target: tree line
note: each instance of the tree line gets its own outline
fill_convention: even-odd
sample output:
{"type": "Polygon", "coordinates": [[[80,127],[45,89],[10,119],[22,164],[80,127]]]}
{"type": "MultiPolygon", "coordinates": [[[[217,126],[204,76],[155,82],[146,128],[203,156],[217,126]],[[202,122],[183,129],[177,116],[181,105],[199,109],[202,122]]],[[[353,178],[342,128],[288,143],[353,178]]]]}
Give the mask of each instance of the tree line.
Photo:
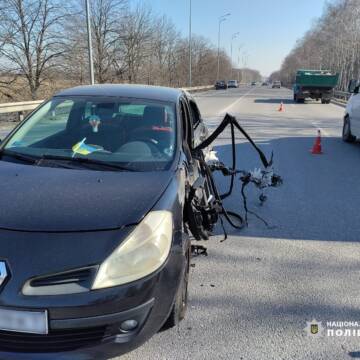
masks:
{"type": "MultiPolygon", "coordinates": [[[[84,1],[74,0],[65,1],[57,0],[0,0],[0,96],[10,101],[29,98],[34,99],[46,97],[59,89],[89,82],[89,71],[87,47],[87,33],[84,1]]],[[[183,87],[188,85],[189,61],[189,46],[188,39],[183,37],[169,18],[155,14],[149,6],[140,5],[132,9],[128,0],[90,0],[93,56],[95,79],[97,83],[137,83],[175,87],[183,87]]],[[[193,34],[192,39],[192,85],[196,86],[213,84],[216,80],[218,50],[206,38],[193,34]]],[[[229,79],[232,65],[230,59],[224,50],[220,50],[220,79],[229,79]]],[[[233,74],[240,82],[243,75],[251,82],[254,76],[252,70],[244,69],[233,74]]]]}
{"type": "Polygon", "coordinates": [[[322,15],[296,44],[294,48],[284,60],[280,70],[271,75],[272,80],[277,79],[288,85],[292,84],[295,78],[295,74],[298,69],[318,69],[329,70],[339,74],[338,90],[346,90],[350,79],[360,79],[360,0],[334,0],[327,3],[322,15]]]}

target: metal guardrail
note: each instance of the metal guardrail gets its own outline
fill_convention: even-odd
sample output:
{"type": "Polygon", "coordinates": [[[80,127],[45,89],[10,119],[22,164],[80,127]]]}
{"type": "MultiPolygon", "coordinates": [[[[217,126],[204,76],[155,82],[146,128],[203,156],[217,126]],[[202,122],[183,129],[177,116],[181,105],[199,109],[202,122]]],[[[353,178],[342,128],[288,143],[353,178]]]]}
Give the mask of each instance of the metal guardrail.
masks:
{"type": "Polygon", "coordinates": [[[202,91],[214,89],[214,86],[213,85],[210,85],[206,86],[190,87],[184,88],[180,88],[185,91],[192,92],[202,91]]]}
{"type": "MultiPolygon", "coordinates": [[[[17,114],[18,121],[22,121],[24,117],[24,112],[33,110],[45,101],[46,100],[38,100],[34,101],[18,102],[12,103],[8,103],[0,104],[0,114],[17,113],[18,115],[17,114]]],[[[190,92],[204,91],[213,89],[214,88],[213,84],[208,86],[199,86],[195,87],[181,88],[182,90],[190,92]]]]}
{"type": "Polygon", "coordinates": [[[343,107],[346,107],[348,101],[351,95],[352,94],[348,92],[335,90],[334,93],[334,97],[333,95],[332,101],[334,104],[339,105],[343,107]]]}
{"type": "Polygon", "coordinates": [[[343,91],[334,91],[334,97],[338,99],[341,99],[346,101],[350,98],[351,94],[351,93],[343,91]]]}
{"type": "Polygon", "coordinates": [[[0,114],[17,113],[18,115],[18,120],[20,121],[22,120],[24,116],[24,112],[33,110],[34,109],[40,105],[45,100],[38,100],[36,101],[19,102],[13,103],[8,103],[0,104],[0,114]]]}

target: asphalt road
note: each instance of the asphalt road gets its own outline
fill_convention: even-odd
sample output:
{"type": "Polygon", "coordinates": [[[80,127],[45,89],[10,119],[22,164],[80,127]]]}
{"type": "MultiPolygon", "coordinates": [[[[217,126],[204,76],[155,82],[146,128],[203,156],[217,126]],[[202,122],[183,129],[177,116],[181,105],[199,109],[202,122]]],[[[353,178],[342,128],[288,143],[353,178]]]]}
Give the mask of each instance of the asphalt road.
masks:
{"type": "MultiPolygon", "coordinates": [[[[284,179],[283,186],[268,192],[268,200],[261,208],[258,203],[256,190],[248,189],[249,207],[269,222],[270,229],[253,216],[249,217],[249,227],[241,231],[229,230],[231,234],[226,242],[221,242],[221,231],[207,242],[209,256],[192,259],[189,308],[186,319],[176,328],[156,335],[140,348],[120,358],[124,360],[231,359],[241,360],[298,359],[323,360],[360,358],[360,345],[358,337],[309,337],[303,329],[313,318],[325,325],[327,321],[360,321],[360,194],[359,190],[360,168],[360,144],[349,145],[341,141],[341,121],[344,109],[335,105],[323,105],[319,103],[293,104],[289,90],[258,87],[244,87],[226,91],[213,91],[196,95],[201,111],[211,129],[217,126],[225,112],[233,113],[267,154],[274,150],[275,169],[284,179]],[[308,150],[312,147],[318,127],[322,130],[324,155],[312,155],[308,150]],[[285,112],[277,112],[280,101],[284,102],[285,112]]],[[[240,134],[237,148],[239,168],[250,170],[260,166],[257,154],[244,142],[240,134]]],[[[218,155],[225,163],[230,160],[229,132],[225,132],[217,144],[218,155]]],[[[226,205],[229,209],[243,211],[239,185],[226,205]]],[[[228,179],[218,178],[219,187],[226,189],[228,179]]]]}

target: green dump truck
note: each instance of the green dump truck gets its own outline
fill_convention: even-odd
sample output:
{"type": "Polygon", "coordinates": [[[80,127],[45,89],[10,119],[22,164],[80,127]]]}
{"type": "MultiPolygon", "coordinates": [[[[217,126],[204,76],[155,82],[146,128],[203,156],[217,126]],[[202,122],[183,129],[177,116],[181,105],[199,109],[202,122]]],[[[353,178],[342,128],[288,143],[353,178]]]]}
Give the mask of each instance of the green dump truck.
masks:
{"type": "Polygon", "coordinates": [[[295,102],[302,103],[304,102],[306,98],[311,98],[317,100],[321,100],[321,104],[326,104],[330,103],[331,98],[333,94],[333,90],[338,82],[339,75],[326,70],[298,70],[296,76],[295,83],[293,87],[294,99],[295,102]]]}

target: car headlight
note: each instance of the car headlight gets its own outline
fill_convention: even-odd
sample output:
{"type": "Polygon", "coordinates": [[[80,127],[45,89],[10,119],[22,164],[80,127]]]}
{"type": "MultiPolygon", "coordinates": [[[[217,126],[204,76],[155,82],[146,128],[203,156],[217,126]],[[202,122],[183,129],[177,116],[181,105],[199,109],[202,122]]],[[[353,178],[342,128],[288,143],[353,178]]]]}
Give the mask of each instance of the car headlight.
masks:
{"type": "Polygon", "coordinates": [[[140,279],[150,274],[158,269],[166,260],[170,251],[172,239],[173,227],[172,214],[168,211],[151,211],[135,228],[111,255],[101,264],[95,280],[92,289],[98,289],[116,286],[140,279]]]}

